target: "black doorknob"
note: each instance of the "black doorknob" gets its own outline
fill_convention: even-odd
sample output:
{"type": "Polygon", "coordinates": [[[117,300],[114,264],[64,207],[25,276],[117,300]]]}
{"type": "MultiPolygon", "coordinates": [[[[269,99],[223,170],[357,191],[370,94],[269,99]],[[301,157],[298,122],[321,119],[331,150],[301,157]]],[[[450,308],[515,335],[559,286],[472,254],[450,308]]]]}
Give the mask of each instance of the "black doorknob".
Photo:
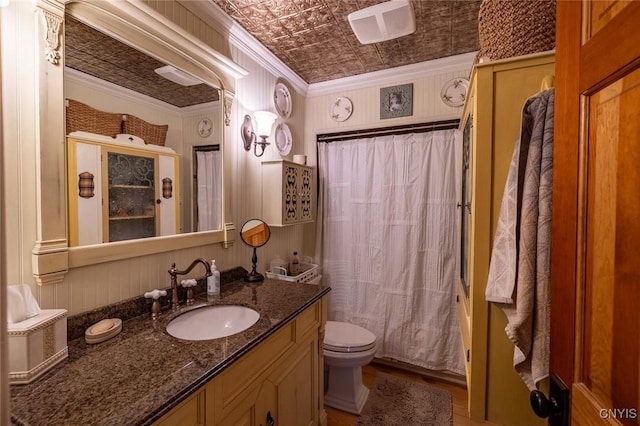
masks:
{"type": "Polygon", "coordinates": [[[545,418],[560,413],[560,408],[558,403],[555,398],[552,397],[548,399],[540,390],[535,390],[530,393],[530,403],[532,408],[534,412],[538,417],[545,418]]]}

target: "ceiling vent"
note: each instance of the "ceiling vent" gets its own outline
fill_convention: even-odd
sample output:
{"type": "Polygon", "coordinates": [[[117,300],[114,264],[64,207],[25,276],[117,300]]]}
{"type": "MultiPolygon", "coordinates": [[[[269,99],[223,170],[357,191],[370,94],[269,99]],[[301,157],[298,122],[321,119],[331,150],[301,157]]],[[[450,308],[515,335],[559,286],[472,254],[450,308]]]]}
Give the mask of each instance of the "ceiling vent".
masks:
{"type": "Polygon", "coordinates": [[[202,83],[202,81],[170,65],[165,66],[161,67],[154,70],[156,73],[169,80],[175,83],[179,84],[183,86],[191,86],[196,85],[202,83]]]}
{"type": "Polygon", "coordinates": [[[389,40],[410,34],[415,31],[415,19],[412,7],[410,1],[406,0],[392,0],[387,2],[368,7],[354,12],[348,15],[348,19],[355,35],[362,44],[370,44],[389,40]]]}

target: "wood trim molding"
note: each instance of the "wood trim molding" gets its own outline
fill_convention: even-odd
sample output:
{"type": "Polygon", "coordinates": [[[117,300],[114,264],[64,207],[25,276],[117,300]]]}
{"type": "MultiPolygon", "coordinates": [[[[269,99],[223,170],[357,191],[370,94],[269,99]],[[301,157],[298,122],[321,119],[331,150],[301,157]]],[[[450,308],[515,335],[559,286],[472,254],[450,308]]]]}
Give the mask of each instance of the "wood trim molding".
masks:
{"type": "Polygon", "coordinates": [[[576,273],[578,202],[576,191],[578,184],[578,163],[576,159],[579,153],[579,122],[580,96],[578,80],[575,76],[580,62],[581,28],[579,17],[581,12],[581,2],[561,1],[557,3],[556,28],[556,87],[553,191],[551,265],[550,297],[552,305],[551,316],[552,331],[550,344],[552,355],[550,362],[550,370],[558,375],[563,382],[570,387],[574,380],[576,273]],[[574,265],[555,269],[553,265],[574,265]]]}
{"type": "Polygon", "coordinates": [[[596,33],[581,46],[579,59],[580,63],[590,65],[583,68],[579,76],[580,84],[579,88],[581,93],[592,93],[618,79],[632,69],[636,68],[640,60],[636,55],[638,38],[640,38],[640,28],[638,21],[640,14],[640,2],[631,2],[624,8],[624,12],[616,15],[609,24],[596,33]],[[611,33],[615,30],[628,35],[621,39],[611,33]],[[604,57],[610,58],[610,60],[604,61],[593,59],[604,57]],[[600,76],[608,76],[605,80],[600,81],[600,76]]]}

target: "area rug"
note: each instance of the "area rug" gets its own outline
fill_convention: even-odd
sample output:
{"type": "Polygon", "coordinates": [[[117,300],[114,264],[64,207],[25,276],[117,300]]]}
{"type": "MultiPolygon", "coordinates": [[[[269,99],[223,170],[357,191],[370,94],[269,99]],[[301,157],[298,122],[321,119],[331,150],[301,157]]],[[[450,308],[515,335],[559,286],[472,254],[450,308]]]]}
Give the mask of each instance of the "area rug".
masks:
{"type": "Polygon", "coordinates": [[[452,399],[450,394],[445,390],[424,383],[413,381],[383,373],[379,373],[371,387],[368,399],[358,420],[357,425],[367,426],[371,425],[390,426],[449,426],[453,425],[452,414],[452,399]]]}

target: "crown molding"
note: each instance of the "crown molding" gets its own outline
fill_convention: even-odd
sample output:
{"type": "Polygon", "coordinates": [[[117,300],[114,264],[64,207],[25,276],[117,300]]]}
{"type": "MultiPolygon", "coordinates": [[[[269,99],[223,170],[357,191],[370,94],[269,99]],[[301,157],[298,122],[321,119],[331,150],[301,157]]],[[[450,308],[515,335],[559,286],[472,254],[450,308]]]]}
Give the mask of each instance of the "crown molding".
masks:
{"type": "Polygon", "coordinates": [[[254,37],[228,15],[216,4],[210,1],[200,1],[178,0],[180,4],[213,28],[219,31],[223,36],[227,36],[230,43],[236,46],[250,57],[265,69],[276,76],[285,78],[296,90],[304,95],[307,91],[309,84],[277,57],[254,37]]]}
{"type": "Polygon", "coordinates": [[[376,86],[389,85],[424,77],[459,71],[470,71],[477,52],[468,53],[446,57],[424,62],[396,67],[378,71],[322,82],[310,84],[307,93],[308,97],[330,94],[340,91],[354,90],[376,86]]]}

